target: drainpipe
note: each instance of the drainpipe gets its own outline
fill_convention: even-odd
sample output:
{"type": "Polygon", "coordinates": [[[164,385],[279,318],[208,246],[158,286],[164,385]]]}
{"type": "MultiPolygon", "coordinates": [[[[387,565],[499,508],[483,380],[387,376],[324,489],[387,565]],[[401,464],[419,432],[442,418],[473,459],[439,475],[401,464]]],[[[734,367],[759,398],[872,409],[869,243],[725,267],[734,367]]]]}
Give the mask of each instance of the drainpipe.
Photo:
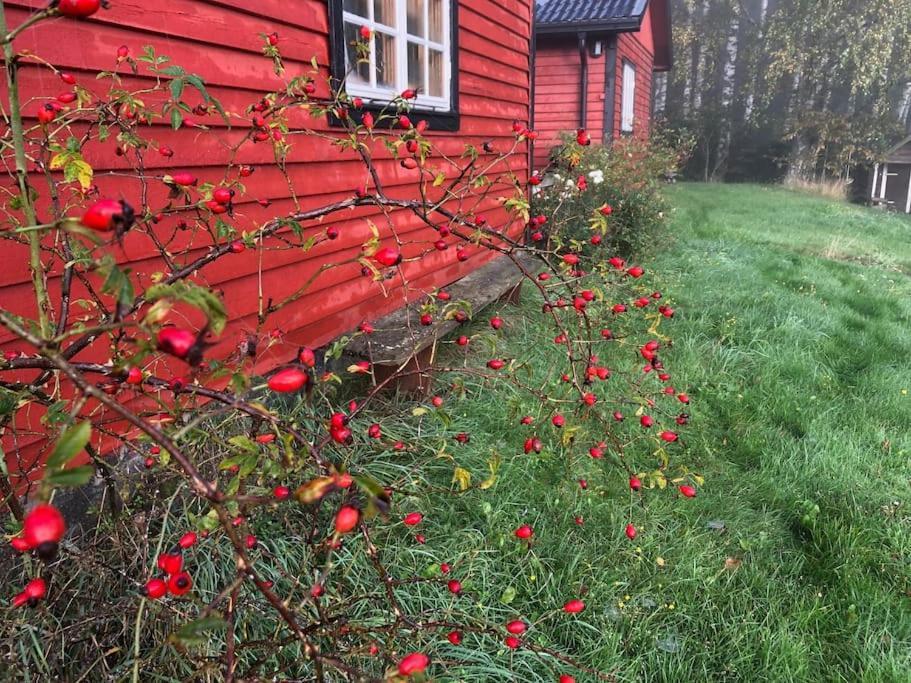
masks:
{"type": "Polygon", "coordinates": [[[587,114],[588,80],[588,60],[587,37],[586,32],[580,32],[578,36],[579,47],[581,62],[581,74],[579,110],[580,110],[580,119],[579,128],[586,128],[587,114]]]}
{"type": "Polygon", "coordinates": [[[605,96],[603,118],[603,129],[602,144],[608,145],[612,143],[614,135],[617,56],[617,34],[611,34],[607,39],[607,53],[605,59],[605,67],[606,71],[605,78],[605,96]]]}

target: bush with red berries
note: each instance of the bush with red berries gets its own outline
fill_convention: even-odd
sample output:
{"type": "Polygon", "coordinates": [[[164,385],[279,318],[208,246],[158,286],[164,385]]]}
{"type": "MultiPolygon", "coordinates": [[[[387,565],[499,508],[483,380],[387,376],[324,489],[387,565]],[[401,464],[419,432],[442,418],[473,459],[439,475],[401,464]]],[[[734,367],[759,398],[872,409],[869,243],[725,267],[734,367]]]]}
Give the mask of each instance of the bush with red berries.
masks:
{"type": "Polygon", "coordinates": [[[548,216],[549,222],[535,233],[546,234],[578,249],[602,248],[629,257],[646,254],[657,249],[664,239],[665,218],[669,209],[661,188],[668,178],[672,178],[689,157],[694,142],[684,137],[674,137],[654,131],[651,139],[623,138],[606,145],[594,145],[586,132],[580,130],[575,136],[565,135],[562,145],[553,149],[549,165],[535,172],[532,208],[534,213],[548,216]]]}
{"type": "MultiPolygon", "coordinates": [[[[18,468],[0,472],[15,562],[4,567],[6,600],[0,632],[10,670],[27,671],[18,643],[42,644],[42,673],[72,679],[220,676],[228,680],[418,680],[456,670],[480,648],[508,670],[513,657],[530,657],[552,681],[611,678],[538,637],[529,616],[492,621],[470,578],[476,555],[440,557],[429,529],[448,498],[495,489],[501,458],[538,458],[548,451],[612,464],[602,471],[644,504],[649,495],[695,496],[698,477],[674,468],[672,455],[683,450],[689,396],[674,386],[665,360],[672,344],[663,331],[675,312],[641,266],[605,250],[597,237],[610,229],[611,213],[602,210],[588,229],[590,250],[549,214],[530,212],[530,184],[510,172],[535,133],[516,121],[507,148],[467,146],[462,157],[445,156],[406,91],[381,112],[370,112],[314,69],[237,111],[228,111],[210,94],[203,79],[147,47],[136,57],[126,45],[115,52],[113,70],[80,80],[30,55],[69,89],[61,95],[21,91],[11,78],[2,156],[9,173],[1,240],[29,261],[35,298],[26,317],[0,307],[0,325],[17,339],[0,360],[0,424],[7,461],[18,468]],[[443,250],[464,261],[473,250],[489,250],[517,264],[532,303],[501,310],[485,321],[443,289],[424,293],[419,324],[460,323],[434,356],[435,394],[425,401],[389,400],[387,388],[415,371],[406,366],[379,380],[372,359],[346,364],[345,344],[374,332],[373,320],[323,350],[291,345],[279,330],[283,313],[342,263],[326,262],[289,297],[258,291],[256,329],[240,331],[229,322],[233,303],[207,284],[213,263],[267,260],[278,252],[305,252],[339,235],[331,220],[366,206],[388,218],[362,245],[358,266],[376,292],[411,301],[407,265],[443,250]],[[287,173],[287,154],[302,143],[360,159],[364,179],[343,199],[253,223],[234,206],[255,196],[255,168],[234,162],[240,149],[267,144],[289,189],[304,181],[287,173]],[[501,388],[532,401],[535,411],[501,426],[515,452],[492,455],[476,468],[450,454],[478,439],[447,407],[448,401],[501,388]],[[206,149],[225,149],[217,181],[200,179],[179,167],[193,155],[156,142],[154,123],[194,129],[195,139],[227,135],[205,118],[253,122],[240,137],[206,149]],[[88,147],[119,157],[137,182],[134,196],[111,197],[87,160],[88,147]],[[58,503],[64,491],[98,477],[105,492],[90,521],[65,518],[58,503]],[[393,157],[413,179],[412,200],[387,194],[376,163],[393,157]],[[48,451],[30,463],[19,430],[40,409],[48,451]],[[129,270],[125,246],[138,235],[156,248],[158,259],[151,272],[129,270]],[[345,128],[331,140],[300,123],[302,110],[313,119],[333,118],[345,128]],[[112,452],[140,455],[141,471],[120,472],[107,458],[112,452]],[[142,161],[155,154],[174,164],[166,174],[151,174],[142,161]],[[420,233],[398,234],[395,218],[406,214],[422,224],[420,233]],[[233,353],[214,353],[216,341],[232,334],[244,338],[233,353]],[[494,199],[507,211],[499,222],[475,212],[494,199]],[[529,335],[528,358],[507,340],[520,327],[529,335]],[[21,102],[39,101],[36,124],[24,127],[21,102]],[[122,75],[150,76],[142,93],[130,90],[122,75]],[[264,377],[253,372],[265,356],[279,359],[264,377]],[[531,349],[546,350],[547,363],[531,363],[531,349]],[[107,361],[86,358],[103,347],[107,361]]],[[[60,0],[4,34],[10,51],[22,29],[53,18],[85,19],[104,9],[99,0],[60,0]]],[[[585,617],[592,606],[578,594],[536,608],[544,621],[569,624],[585,617]]],[[[530,554],[541,531],[519,518],[505,530],[516,548],[530,554]]],[[[263,32],[263,53],[282,74],[280,35],[263,32]]],[[[588,140],[581,130],[566,152],[578,155],[588,140]]],[[[641,533],[630,520],[624,531],[630,541],[641,533]]],[[[363,53],[369,32],[354,46],[363,53]]]]}

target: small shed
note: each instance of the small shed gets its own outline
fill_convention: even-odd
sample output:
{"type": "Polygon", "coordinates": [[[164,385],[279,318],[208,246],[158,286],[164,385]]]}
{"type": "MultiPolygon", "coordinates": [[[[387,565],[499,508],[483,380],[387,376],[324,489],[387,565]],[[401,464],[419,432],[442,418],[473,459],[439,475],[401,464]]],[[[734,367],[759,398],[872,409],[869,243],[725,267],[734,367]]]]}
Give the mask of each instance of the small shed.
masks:
{"type": "Polygon", "coordinates": [[[879,205],[905,213],[911,214],[911,136],[909,136],[886,153],[882,162],[875,165],[872,177],[869,196],[872,204],[879,205]]]}

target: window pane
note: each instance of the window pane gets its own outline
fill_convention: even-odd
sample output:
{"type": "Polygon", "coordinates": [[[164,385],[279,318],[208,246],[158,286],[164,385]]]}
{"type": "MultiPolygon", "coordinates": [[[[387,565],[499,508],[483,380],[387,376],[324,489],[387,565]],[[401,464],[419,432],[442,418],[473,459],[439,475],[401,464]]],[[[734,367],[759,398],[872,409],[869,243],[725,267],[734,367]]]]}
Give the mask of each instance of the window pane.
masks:
{"type": "Polygon", "coordinates": [[[344,10],[351,13],[365,18],[369,18],[368,13],[368,0],[343,0],[343,6],[344,10]]]}
{"type": "Polygon", "coordinates": [[[376,61],[376,83],[377,87],[395,89],[396,73],[396,60],[395,37],[377,31],[375,35],[376,61]]]}
{"type": "Polygon", "coordinates": [[[435,97],[444,97],[444,57],[443,53],[435,50],[429,50],[429,81],[428,94],[435,97]]]}
{"type": "Polygon", "coordinates": [[[429,39],[438,43],[444,43],[443,30],[443,0],[427,0],[429,3],[428,11],[429,15],[429,39]]]}
{"type": "Polygon", "coordinates": [[[396,27],[396,23],[395,0],[374,0],[374,21],[392,27],[396,27]]]}
{"type": "Polygon", "coordinates": [[[634,127],[635,111],[635,80],[636,74],[634,66],[630,62],[625,62],[623,72],[622,114],[621,129],[624,132],[632,132],[634,127]]]}
{"type": "Polygon", "coordinates": [[[409,34],[420,37],[425,37],[424,18],[424,0],[407,0],[407,29],[409,34]]]}
{"type": "Polygon", "coordinates": [[[364,84],[369,84],[370,76],[370,65],[365,61],[357,64],[359,56],[353,43],[359,40],[359,26],[346,22],[345,27],[346,57],[346,69],[352,70],[348,78],[349,82],[364,84]]]}
{"type": "Polygon", "coordinates": [[[410,42],[408,44],[408,88],[418,89],[425,92],[424,81],[424,60],[425,50],[423,46],[410,42]]]}

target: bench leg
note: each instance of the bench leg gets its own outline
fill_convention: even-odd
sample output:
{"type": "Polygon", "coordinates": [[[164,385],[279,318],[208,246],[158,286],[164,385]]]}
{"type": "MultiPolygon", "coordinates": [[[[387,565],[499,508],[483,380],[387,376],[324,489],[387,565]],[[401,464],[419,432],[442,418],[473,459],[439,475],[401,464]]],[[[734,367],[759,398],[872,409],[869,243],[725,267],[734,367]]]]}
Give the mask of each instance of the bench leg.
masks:
{"type": "Polygon", "coordinates": [[[498,301],[504,303],[512,305],[518,305],[521,301],[521,294],[523,283],[525,281],[521,281],[516,284],[499,297],[498,301]]]}
{"type": "MultiPolygon", "coordinates": [[[[402,370],[399,376],[387,385],[387,389],[415,396],[428,396],[432,387],[432,375],[429,369],[432,356],[432,345],[416,353],[408,362],[402,370]]],[[[377,383],[383,382],[396,373],[398,366],[394,365],[377,365],[373,368],[377,383]]]]}

